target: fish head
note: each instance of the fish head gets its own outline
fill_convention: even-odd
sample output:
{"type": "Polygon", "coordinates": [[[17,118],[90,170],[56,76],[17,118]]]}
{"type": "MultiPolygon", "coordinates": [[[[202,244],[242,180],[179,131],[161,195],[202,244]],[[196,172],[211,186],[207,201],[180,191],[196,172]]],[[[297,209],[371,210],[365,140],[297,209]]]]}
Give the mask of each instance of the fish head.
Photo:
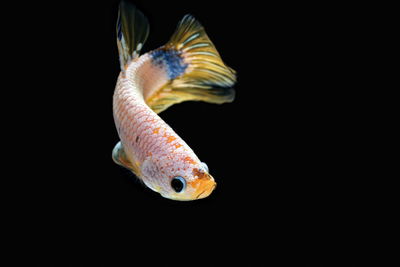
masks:
{"type": "Polygon", "coordinates": [[[162,196],[168,198],[175,200],[187,201],[200,199],[208,197],[216,187],[216,183],[214,179],[208,172],[201,168],[192,168],[192,175],[182,176],[178,176],[180,175],[170,177],[170,189],[167,193],[163,193],[162,196]]]}
{"type": "MultiPolygon", "coordinates": [[[[155,172],[153,171],[151,175],[144,175],[149,178],[144,177],[143,182],[154,191],[160,193],[163,197],[174,200],[185,201],[195,200],[204,198],[210,195],[217,185],[214,179],[208,172],[207,166],[203,162],[192,160],[188,160],[184,165],[175,165],[167,164],[171,167],[163,166],[159,166],[156,168],[150,168],[153,170],[163,170],[155,172]]],[[[179,164],[183,164],[181,160],[179,164]]],[[[146,170],[142,173],[146,174],[146,170]]]]}

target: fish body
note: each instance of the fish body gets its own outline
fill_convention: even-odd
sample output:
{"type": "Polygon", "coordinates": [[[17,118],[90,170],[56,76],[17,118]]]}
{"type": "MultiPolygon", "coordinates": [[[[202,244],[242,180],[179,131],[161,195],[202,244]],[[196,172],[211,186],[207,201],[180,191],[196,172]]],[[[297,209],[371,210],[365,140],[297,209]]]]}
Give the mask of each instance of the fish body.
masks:
{"type": "Polygon", "coordinates": [[[148,187],[164,196],[175,199],[181,199],[187,196],[196,198],[208,196],[216,185],[214,179],[209,175],[201,162],[187,144],[174,132],[172,128],[159,117],[145,102],[143,92],[158,88],[167,81],[166,73],[160,68],[155,65],[150,55],[144,55],[129,65],[125,73],[121,73],[118,79],[113,101],[115,121],[124,151],[135,172],[148,187]],[[187,183],[185,193],[169,192],[172,190],[162,190],[170,187],[170,180],[175,177],[187,177],[187,183]]]}
{"type": "Polygon", "coordinates": [[[194,18],[189,15],[184,17],[170,41],[164,46],[160,48],[139,56],[140,51],[148,34],[148,22],[141,12],[127,2],[122,2],[120,6],[119,17],[117,24],[117,40],[120,56],[121,70],[113,96],[113,114],[120,141],[113,150],[113,158],[116,163],[129,169],[149,188],[159,193],[164,197],[175,200],[193,200],[208,197],[216,186],[214,178],[210,175],[206,164],[202,163],[193,151],[157,113],[161,112],[173,104],[188,100],[200,100],[216,103],[229,102],[233,100],[234,92],[231,87],[235,81],[234,71],[225,65],[220,58],[218,53],[201,26],[194,18]]]}

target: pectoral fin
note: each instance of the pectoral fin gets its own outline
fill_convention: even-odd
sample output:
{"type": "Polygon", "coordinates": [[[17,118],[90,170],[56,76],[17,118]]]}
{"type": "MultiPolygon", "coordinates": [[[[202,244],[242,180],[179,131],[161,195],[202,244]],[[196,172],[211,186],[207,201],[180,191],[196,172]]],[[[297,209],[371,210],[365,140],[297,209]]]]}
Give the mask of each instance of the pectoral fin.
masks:
{"type": "Polygon", "coordinates": [[[121,143],[122,142],[118,142],[115,146],[112,152],[112,157],[114,162],[119,165],[124,167],[132,171],[135,175],[139,177],[140,173],[140,171],[139,167],[136,163],[132,163],[127,156],[121,143]]]}

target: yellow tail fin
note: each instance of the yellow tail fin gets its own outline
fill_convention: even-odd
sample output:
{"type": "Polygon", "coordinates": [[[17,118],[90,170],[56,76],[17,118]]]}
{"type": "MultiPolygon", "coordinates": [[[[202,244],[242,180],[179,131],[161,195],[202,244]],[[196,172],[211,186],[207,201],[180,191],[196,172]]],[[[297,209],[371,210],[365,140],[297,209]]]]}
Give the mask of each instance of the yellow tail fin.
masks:
{"type": "Polygon", "coordinates": [[[236,76],[234,70],[225,65],[215,47],[205,32],[201,24],[190,15],[186,15],[180,22],[175,32],[168,43],[164,46],[152,52],[157,57],[162,56],[167,63],[169,78],[168,83],[152,94],[146,97],[146,102],[155,112],[159,113],[174,104],[189,100],[210,102],[219,104],[233,101],[235,93],[232,87],[236,81],[236,76]]]}

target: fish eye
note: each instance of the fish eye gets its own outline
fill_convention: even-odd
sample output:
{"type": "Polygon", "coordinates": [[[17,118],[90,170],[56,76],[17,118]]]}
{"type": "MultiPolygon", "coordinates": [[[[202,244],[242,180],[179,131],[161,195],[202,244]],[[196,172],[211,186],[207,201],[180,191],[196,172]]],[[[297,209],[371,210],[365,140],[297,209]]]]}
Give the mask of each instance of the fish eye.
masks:
{"type": "Polygon", "coordinates": [[[178,193],[182,192],[185,188],[186,187],[186,183],[185,179],[179,176],[177,176],[173,178],[171,182],[171,187],[178,193]]]}

